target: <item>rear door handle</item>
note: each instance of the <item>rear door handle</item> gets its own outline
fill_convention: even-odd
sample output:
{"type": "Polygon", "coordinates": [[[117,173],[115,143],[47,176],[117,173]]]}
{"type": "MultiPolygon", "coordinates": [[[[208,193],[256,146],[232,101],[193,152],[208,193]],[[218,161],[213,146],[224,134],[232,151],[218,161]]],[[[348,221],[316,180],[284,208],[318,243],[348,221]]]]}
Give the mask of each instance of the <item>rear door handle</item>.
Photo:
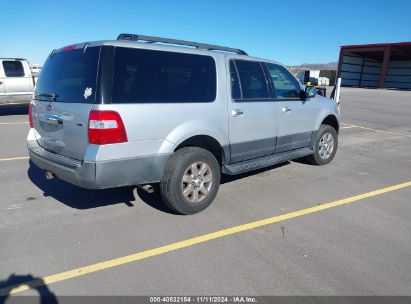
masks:
{"type": "Polygon", "coordinates": [[[242,109],[233,109],[232,112],[232,116],[235,117],[239,117],[244,115],[244,113],[242,109]]]}
{"type": "Polygon", "coordinates": [[[282,112],[286,113],[291,111],[292,109],[288,107],[283,107],[282,110],[282,112]]]}

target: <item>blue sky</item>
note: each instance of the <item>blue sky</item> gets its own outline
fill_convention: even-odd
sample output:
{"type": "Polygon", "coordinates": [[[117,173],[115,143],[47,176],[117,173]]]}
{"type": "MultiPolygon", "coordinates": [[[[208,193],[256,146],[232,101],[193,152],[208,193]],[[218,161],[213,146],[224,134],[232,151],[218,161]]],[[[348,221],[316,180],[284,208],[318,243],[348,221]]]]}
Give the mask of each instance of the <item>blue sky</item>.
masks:
{"type": "Polygon", "coordinates": [[[231,1],[200,0],[182,1],[177,0],[163,1],[109,1],[76,0],[66,1],[35,1],[3,0],[1,6],[0,29],[0,57],[25,57],[32,63],[42,63],[52,49],[78,42],[116,38],[119,33],[127,32],[197,41],[241,48],[252,55],[276,60],[286,64],[295,65],[303,63],[324,63],[338,60],[339,45],[388,42],[411,41],[411,1],[382,0],[368,1],[352,0],[338,1],[277,1],[273,0],[231,1]]]}

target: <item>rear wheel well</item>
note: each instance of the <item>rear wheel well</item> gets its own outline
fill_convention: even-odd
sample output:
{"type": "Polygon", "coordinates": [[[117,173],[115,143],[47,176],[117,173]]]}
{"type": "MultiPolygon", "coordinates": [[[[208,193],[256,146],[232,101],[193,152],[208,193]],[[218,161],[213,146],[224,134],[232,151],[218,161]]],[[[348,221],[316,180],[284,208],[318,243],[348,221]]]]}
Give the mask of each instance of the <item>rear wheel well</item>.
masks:
{"type": "Polygon", "coordinates": [[[339,124],[337,118],[333,115],[329,115],[323,120],[322,124],[329,125],[335,129],[338,134],[339,132],[339,124]]]}
{"type": "Polygon", "coordinates": [[[214,155],[221,167],[225,160],[224,152],[220,144],[217,140],[210,136],[204,135],[198,135],[187,139],[177,146],[177,148],[173,151],[176,151],[182,148],[187,147],[197,147],[202,148],[209,151],[210,152],[214,155]]]}

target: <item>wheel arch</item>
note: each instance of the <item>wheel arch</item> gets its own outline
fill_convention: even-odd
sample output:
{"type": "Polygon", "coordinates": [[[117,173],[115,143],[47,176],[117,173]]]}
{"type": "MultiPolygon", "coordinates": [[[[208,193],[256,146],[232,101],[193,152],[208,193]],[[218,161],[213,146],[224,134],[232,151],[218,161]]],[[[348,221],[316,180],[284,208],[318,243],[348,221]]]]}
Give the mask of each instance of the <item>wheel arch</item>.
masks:
{"type": "Polygon", "coordinates": [[[336,130],[337,134],[339,133],[339,121],[337,117],[333,114],[329,114],[329,115],[325,117],[322,121],[320,125],[327,124],[325,125],[330,125],[332,127],[336,130]]]}
{"type": "Polygon", "coordinates": [[[175,147],[174,152],[182,148],[187,147],[198,147],[207,150],[213,154],[216,158],[220,165],[220,166],[229,161],[229,154],[227,148],[224,148],[217,139],[209,135],[202,134],[200,135],[194,135],[184,140],[175,147]]]}

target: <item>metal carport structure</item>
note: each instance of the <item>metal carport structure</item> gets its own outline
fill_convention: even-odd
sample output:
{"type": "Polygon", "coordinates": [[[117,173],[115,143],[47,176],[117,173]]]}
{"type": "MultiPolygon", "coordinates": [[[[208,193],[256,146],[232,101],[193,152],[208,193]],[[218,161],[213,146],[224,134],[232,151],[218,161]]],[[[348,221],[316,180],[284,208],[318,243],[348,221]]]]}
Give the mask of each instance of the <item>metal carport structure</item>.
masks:
{"type": "Polygon", "coordinates": [[[338,68],[338,77],[342,77],[342,86],[365,87],[407,89],[411,89],[411,42],[399,42],[397,43],[371,44],[359,45],[351,45],[341,46],[338,68]]]}

